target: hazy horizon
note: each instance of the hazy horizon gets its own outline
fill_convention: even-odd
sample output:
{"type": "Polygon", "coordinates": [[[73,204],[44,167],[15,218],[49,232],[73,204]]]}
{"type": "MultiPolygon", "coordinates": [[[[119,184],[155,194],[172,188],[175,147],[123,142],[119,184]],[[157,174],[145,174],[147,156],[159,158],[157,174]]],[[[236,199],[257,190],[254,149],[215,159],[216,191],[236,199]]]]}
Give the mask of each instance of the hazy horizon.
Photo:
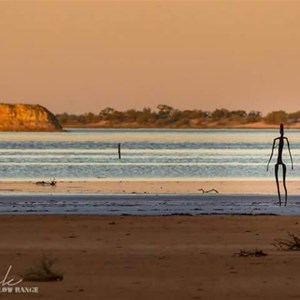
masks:
{"type": "Polygon", "coordinates": [[[290,1],[150,1],[69,1],[65,2],[47,1],[25,1],[19,2],[1,1],[0,6],[0,29],[2,41],[0,51],[0,102],[41,104],[55,113],[73,113],[98,112],[104,108],[111,107],[118,110],[152,108],[164,104],[181,109],[199,109],[212,111],[217,108],[255,110],[265,113],[280,109],[290,112],[299,110],[297,101],[300,96],[298,80],[300,76],[299,55],[300,51],[300,2],[290,1]]]}

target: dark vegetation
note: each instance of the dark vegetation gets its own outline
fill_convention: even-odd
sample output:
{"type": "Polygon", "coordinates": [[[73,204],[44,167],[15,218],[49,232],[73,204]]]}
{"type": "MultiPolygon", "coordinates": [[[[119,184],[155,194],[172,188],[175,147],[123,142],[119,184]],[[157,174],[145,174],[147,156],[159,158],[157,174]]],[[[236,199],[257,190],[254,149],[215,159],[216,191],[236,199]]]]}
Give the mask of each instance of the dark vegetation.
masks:
{"type": "Polygon", "coordinates": [[[26,281],[62,281],[63,279],[63,274],[60,272],[55,271],[53,268],[54,262],[55,264],[55,259],[49,256],[44,255],[37,264],[28,269],[23,276],[23,280],[26,281]]]}
{"type": "Polygon", "coordinates": [[[300,238],[295,235],[291,233],[288,233],[288,238],[286,239],[276,239],[273,244],[278,250],[293,251],[300,251],[300,238]]]}
{"type": "Polygon", "coordinates": [[[191,110],[180,110],[167,105],[158,105],[156,111],[149,108],[145,108],[141,110],[130,109],[125,111],[119,111],[112,108],[105,108],[97,114],[91,113],[86,113],[81,115],[77,115],[65,113],[56,115],[60,123],[65,127],[101,127],[105,128],[110,127],[122,127],[135,128],[139,127],[148,128],[156,128],[160,127],[173,128],[202,128],[217,127],[246,126],[253,123],[261,122],[264,124],[276,125],[283,123],[292,125],[300,121],[300,111],[293,113],[287,113],[283,111],[274,111],[264,116],[258,111],[253,111],[247,112],[243,110],[235,110],[231,111],[226,109],[217,109],[213,111],[191,110]]]}

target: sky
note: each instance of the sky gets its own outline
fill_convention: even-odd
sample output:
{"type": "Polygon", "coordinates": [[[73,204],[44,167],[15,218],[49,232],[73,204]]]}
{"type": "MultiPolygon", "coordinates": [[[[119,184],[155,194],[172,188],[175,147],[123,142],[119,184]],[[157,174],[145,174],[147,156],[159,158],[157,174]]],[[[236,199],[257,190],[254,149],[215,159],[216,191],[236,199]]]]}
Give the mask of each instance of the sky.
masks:
{"type": "Polygon", "coordinates": [[[170,1],[113,1],[15,1],[0,1],[0,101],[7,103],[23,103],[42,104],[55,113],[73,113],[98,112],[107,107],[123,110],[131,108],[140,109],[165,104],[181,109],[194,109],[213,110],[217,108],[258,110],[264,113],[281,109],[290,112],[300,110],[300,1],[226,1],[170,1]]]}

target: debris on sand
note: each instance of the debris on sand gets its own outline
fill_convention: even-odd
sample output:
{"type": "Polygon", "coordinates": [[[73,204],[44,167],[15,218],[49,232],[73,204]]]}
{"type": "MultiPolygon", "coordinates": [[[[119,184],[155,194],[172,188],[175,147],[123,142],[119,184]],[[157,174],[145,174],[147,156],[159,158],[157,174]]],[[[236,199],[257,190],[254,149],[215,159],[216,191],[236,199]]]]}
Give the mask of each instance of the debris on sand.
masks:
{"type": "Polygon", "coordinates": [[[57,182],[55,178],[54,178],[48,182],[46,181],[39,181],[35,183],[36,185],[49,186],[56,186],[57,182]]]}
{"type": "Polygon", "coordinates": [[[247,257],[251,256],[256,257],[260,257],[267,256],[267,252],[266,254],[263,250],[254,249],[256,250],[249,250],[251,251],[245,250],[240,250],[240,252],[235,255],[242,257],[247,257]]]}

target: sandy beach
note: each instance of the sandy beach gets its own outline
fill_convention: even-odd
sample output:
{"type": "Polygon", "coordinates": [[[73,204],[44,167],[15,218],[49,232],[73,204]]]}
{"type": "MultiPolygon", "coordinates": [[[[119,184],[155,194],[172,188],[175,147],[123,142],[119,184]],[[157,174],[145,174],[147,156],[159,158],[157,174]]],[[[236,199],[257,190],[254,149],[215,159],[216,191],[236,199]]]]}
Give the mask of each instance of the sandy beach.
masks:
{"type": "Polygon", "coordinates": [[[56,259],[55,269],[65,274],[62,282],[22,282],[19,286],[38,286],[39,294],[23,295],[12,294],[8,295],[0,294],[0,299],[132,299],[273,299],[295,299],[300,296],[299,275],[300,252],[290,252],[278,251],[271,243],[277,238],[286,238],[288,232],[300,234],[299,217],[285,217],[263,216],[258,217],[240,216],[212,216],[190,217],[184,216],[162,217],[115,217],[67,216],[10,216],[0,216],[1,238],[6,243],[1,243],[0,272],[4,276],[8,266],[12,265],[10,278],[20,278],[26,269],[38,262],[42,255],[50,255],[56,259]],[[240,257],[234,254],[242,250],[252,250],[256,248],[264,251],[269,256],[261,257],[240,257]]]}
{"type": "MultiPolygon", "coordinates": [[[[56,186],[43,185],[38,185],[34,182],[30,181],[4,181],[0,182],[0,192],[49,193],[95,193],[108,194],[112,193],[117,194],[130,194],[135,193],[139,194],[150,193],[155,194],[172,193],[176,194],[180,193],[187,194],[202,193],[202,189],[206,191],[213,189],[217,190],[221,194],[277,194],[275,180],[265,180],[261,181],[257,180],[207,180],[191,181],[187,180],[183,181],[151,181],[153,180],[139,181],[134,180],[130,181],[120,181],[116,180],[112,181],[106,180],[100,180],[98,181],[58,181],[56,186]]],[[[288,181],[287,183],[289,194],[298,194],[300,191],[300,181],[288,181]]]]}
{"type": "MultiPolygon", "coordinates": [[[[287,238],[289,232],[300,235],[299,216],[230,216],[218,215],[186,216],[181,215],[165,216],[129,216],[35,215],[0,215],[1,237],[4,242],[0,244],[0,280],[4,277],[10,264],[12,268],[8,277],[16,279],[24,277],[25,271],[38,263],[44,255],[55,259],[54,269],[63,273],[63,280],[55,282],[40,282],[24,281],[17,286],[38,288],[38,294],[10,294],[0,293],[0,299],[98,299],[172,299],[176,300],[197,299],[291,299],[300,297],[300,288],[298,281],[300,252],[280,251],[273,246],[274,239],[287,238]],[[256,249],[264,251],[268,256],[262,257],[241,257],[237,255],[241,250],[252,251],[256,249]]],[[[176,194],[181,197],[190,194],[202,194],[201,187],[205,190],[215,189],[226,197],[260,197],[271,197],[263,194],[276,194],[274,181],[108,181],[82,181],[58,182],[56,187],[37,185],[33,182],[0,182],[2,197],[14,198],[11,194],[27,193],[27,197],[21,196],[23,203],[40,203],[40,193],[53,194],[79,194],[88,198],[87,194],[101,195],[118,194],[126,200],[125,194],[138,194],[146,201],[144,194],[176,194]]],[[[290,193],[299,194],[300,182],[290,181],[288,185],[290,193]]],[[[67,205],[68,199],[62,202],[61,195],[57,195],[49,201],[51,205],[67,205]]],[[[11,206],[21,208],[17,202],[11,206]]],[[[297,199],[291,205],[297,206],[297,199]]],[[[197,202],[200,206],[206,202],[197,202]]]]}

